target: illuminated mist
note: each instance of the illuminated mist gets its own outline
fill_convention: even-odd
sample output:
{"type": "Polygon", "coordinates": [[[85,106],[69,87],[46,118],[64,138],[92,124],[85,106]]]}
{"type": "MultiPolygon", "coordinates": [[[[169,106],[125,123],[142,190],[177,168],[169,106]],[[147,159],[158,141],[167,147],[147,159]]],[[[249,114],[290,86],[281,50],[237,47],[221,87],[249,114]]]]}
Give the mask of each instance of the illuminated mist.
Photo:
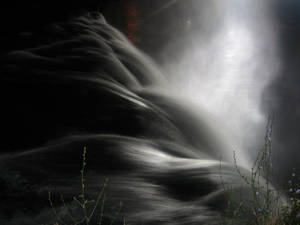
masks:
{"type": "Polygon", "coordinates": [[[242,165],[249,165],[249,154],[252,158],[261,144],[264,133],[267,115],[261,111],[261,99],[264,89],[276,76],[280,67],[276,47],[277,43],[276,32],[273,27],[271,9],[271,4],[267,1],[250,1],[228,0],[226,1],[192,1],[191,5],[185,10],[198,9],[199,15],[193,15],[193,20],[186,20],[186,28],[191,31],[185,36],[185,40],[178,40],[171,43],[161,51],[162,58],[166,58],[163,68],[167,71],[168,77],[171,83],[171,89],[178,95],[194,104],[215,118],[217,128],[227,131],[225,135],[230,148],[229,155],[234,150],[238,152],[242,151],[239,158],[242,165]],[[175,51],[176,57],[170,57],[175,51]],[[179,42],[185,44],[180,46],[179,42]]]}

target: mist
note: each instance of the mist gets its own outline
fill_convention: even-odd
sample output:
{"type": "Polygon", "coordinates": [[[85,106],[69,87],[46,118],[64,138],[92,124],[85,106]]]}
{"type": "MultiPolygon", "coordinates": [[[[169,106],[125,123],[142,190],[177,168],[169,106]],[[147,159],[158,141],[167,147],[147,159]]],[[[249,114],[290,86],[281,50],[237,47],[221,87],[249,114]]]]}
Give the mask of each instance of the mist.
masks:
{"type": "MultiPolygon", "coordinates": [[[[262,110],[262,96],[266,88],[278,75],[280,67],[280,61],[278,55],[278,48],[277,31],[274,25],[273,5],[268,1],[238,1],[234,0],[222,1],[177,1],[177,6],[162,13],[166,14],[158,18],[164,18],[166,27],[171,24],[175,24],[168,31],[173,33],[173,37],[166,36],[168,43],[155,53],[155,57],[163,69],[169,82],[167,89],[193,105],[195,111],[204,112],[212,117],[216,127],[223,135],[229,146],[227,153],[231,155],[233,151],[238,152],[241,164],[251,166],[251,161],[256,155],[262,144],[268,115],[272,113],[262,110]],[[174,23],[179,18],[180,23],[174,23]]],[[[157,26],[156,17],[151,20],[147,18],[148,26],[157,26]]]]}

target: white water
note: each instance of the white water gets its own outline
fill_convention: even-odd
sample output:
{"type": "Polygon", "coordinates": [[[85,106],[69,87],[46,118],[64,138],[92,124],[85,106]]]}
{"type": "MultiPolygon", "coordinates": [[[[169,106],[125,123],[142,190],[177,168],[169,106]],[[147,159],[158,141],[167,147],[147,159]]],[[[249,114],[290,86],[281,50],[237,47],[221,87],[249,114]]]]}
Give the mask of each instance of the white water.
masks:
{"type": "Polygon", "coordinates": [[[191,7],[199,9],[199,15],[193,15],[193,19],[198,21],[187,20],[187,29],[191,29],[185,40],[181,40],[171,43],[162,51],[162,57],[167,59],[163,66],[167,72],[174,93],[192,102],[198,107],[217,118],[216,126],[225,131],[226,138],[232,147],[228,154],[235,150],[239,155],[239,163],[250,166],[249,155],[253,157],[258,149],[262,145],[267,114],[261,110],[261,99],[266,87],[275,77],[279,68],[279,60],[277,56],[276,39],[276,33],[272,21],[272,8],[269,1],[249,0],[214,1],[192,1],[191,7]],[[175,61],[171,56],[175,51],[177,55],[175,61]],[[199,29],[193,26],[194,22],[200,24],[199,29]],[[178,49],[179,41],[185,44],[178,49]]]}

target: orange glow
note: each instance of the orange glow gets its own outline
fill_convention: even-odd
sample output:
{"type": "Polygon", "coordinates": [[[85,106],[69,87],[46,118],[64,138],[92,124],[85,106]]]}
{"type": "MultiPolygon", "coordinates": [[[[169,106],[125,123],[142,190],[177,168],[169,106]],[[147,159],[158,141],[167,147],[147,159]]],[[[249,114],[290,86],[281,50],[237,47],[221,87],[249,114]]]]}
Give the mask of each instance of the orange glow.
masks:
{"type": "Polygon", "coordinates": [[[127,2],[125,6],[126,14],[126,29],[125,31],[128,38],[132,43],[136,43],[136,34],[138,30],[138,12],[137,5],[135,1],[129,1],[131,2],[127,2]]]}

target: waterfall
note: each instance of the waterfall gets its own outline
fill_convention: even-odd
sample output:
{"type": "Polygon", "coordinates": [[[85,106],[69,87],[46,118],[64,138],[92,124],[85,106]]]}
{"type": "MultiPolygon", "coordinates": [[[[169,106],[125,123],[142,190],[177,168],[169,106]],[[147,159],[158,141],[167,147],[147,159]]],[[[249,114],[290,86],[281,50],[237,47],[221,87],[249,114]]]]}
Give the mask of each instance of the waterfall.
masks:
{"type": "Polygon", "coordinates": [[[262,142],[265,130],[265,126],[268,116],[261,109],[261,99],[267,85],[276,78],[280,65],[278,54],[278,46],[277,34],[273,23],[272,6],[269,1],[250,1],[229,0],[225,1],[187,1],[188,6],[183,9],[183,14],[189,15],[194,19],[186,21],[189,31],[179,40],[175,39],[160,51],[160,55],[163,60],[162,65],[168,75],[169,82],[168,87],[174,94],[194,104],[195,111],[205,111],[216,119],[216,127],[220,130],[226,130],[226,137],[229,147],[227,154],[231,154],[233,150],[239,152],[241,164],[251,166],[251,160],[256,154],[262,142]],[[194,13],[199,15],[190,15],[194,13]]]}

